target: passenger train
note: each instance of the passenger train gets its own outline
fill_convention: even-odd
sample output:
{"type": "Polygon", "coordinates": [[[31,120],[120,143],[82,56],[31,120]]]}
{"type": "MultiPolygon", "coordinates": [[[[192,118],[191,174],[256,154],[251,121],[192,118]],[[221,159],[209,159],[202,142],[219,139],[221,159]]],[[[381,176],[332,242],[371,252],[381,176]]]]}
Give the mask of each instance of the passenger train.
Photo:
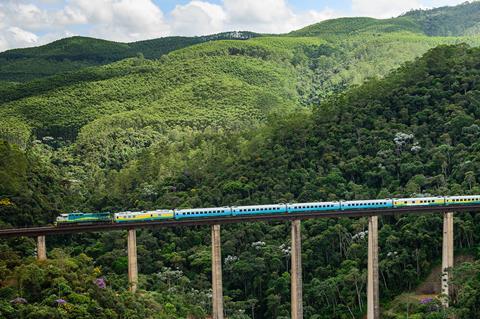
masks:
{"type": "Polygon", "coordinates": [[[426,206],[434,206],[467,205],[480,204],[480,195],[472,195],[468,196],[459,196],[408,198],[342,201],[299,203],[285,204],[242,206],[182,209],[163,209],[134,212],[129,211],[116,213],[82,213],[78,212],[66,214],[62,214],[56,218],[56,226],[64,226],[70,224],[115,223],[144,222],[177,219],[192,219],[249,215],[276,214],[291,214],[318,211],[337,211],[341,214],[342,211],[346,211],[362,209],[377,209],[411,207],[426,206]]]}

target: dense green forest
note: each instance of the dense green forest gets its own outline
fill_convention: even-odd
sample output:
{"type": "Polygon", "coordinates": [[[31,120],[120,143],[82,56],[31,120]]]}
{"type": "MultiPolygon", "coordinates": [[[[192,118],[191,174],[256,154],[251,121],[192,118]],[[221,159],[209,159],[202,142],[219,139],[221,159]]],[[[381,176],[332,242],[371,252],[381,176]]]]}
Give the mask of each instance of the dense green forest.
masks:
{"type": "Polygon", "coordinates": [[[212,35],[193,37],[168,37],[129,43],[122,43],[78,36],[59,40],[46,45],[34,48],[15,49],[0,53],[0,81],[17,82],[22,82],[56,74],[74,71],[85,67],[103,65],[127,58],[141,56],[150,59],[155,59],[174,50],[200,43],[217,40],[234,39],[248,39],[259,35],[252,32],[226,32],[212,35]]]}
{"type": "MultiPolygon", "coordinates": [[[[440,17],[444,28],[459,28],[460,12],[479,12],[477,3],[427,11],[415,11],[392,20],[340,19],[320,23],[284,36],[261,36],[246,40],[222,40],[168,47],[137,55],[137,49],[117,49],[120,44],[96,42],[90,46],[92,58],[113,55],[81,70],[0,86],[0,227],[50,224],[62,212],[213,206],[425,195],[480,194],[478,138],[480,134],[480,40],[473,32],[435,31],[434,17],[440,17]],[[134,56],[111,63],[128,51],[134,56]]],[[[209,228],[198,227],[138,232],[140,294],[128,293],[125,232],[48,237],[49,261],[36,262],[34,241],[27,238],[0,241],[0,318],[205,318],[211,309],[209,228]]],[[[440,261],[442,219],[440,215],[386,217],[381,219],[380,242],[381,295],[385,318],[479,318],[480,218],[472,213],[456,217],[455,250],[472,258],[454,270],[455,291],[448,314],[433,300],[418,300],[401,294],[412,292],[440,261]]],[[[366,279],[367,219],[317,219],[303,222],[304,298],[305,318],[361,318],[366,310],[366,279]]],[[[289,318],[289,223],[257,223],[224,226],[222,232],[225,307],[228,318],[289,318]]],[[[70,53],[60,45],[30,50],[35,59],[70,53]]]]}
{"type": "MultiPolygon", "coordinates": [[[[15,49],[0,53],[0,81],[7,83],[23,82],[60,73],[70,72],[87,67],[107,64],[127,58],[142,56],[148,59],[157,59],[163,55],[175,50],[189,46],[210,41],[221,40],[249,39],[263,35],[255,33],[243,31],[241,32],[226,32],[212,35],[195,37],[170,37],[127,43],[122,43],[83,37],[75,37],[59,40],[46,45],[35,48],[15,49]]],[[[421,35],[436,36],[466,36],[477,35],[480,30],[478,24],[480,20],[480,4],[474,1],[451,7],[444,7],[431,10],[416,10],[396,18],[382,20],[370,18],[350,18],[329,20],[290,33],[286,36],[301,36],[332,37],[359,34],[373,34],[403,32],[409,32],[421,35]]]]}

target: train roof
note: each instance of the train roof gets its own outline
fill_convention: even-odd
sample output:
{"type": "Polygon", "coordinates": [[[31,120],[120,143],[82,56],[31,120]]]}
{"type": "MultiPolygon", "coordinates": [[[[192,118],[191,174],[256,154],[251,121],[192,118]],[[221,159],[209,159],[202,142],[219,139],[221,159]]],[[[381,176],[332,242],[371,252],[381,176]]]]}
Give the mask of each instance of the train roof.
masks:
{"type": "Polygon", "coordinates": [[[218,207],[200,208],[191,208],[175,209],[175,211],[180,212],[187,212],[185,211],[193,212],[206,211],[221,210],[230,209],[230,207],[226,206],[222,207],[218,207]]]}
{"type": "Polygon", "coordinates": [[[232,206],[232,209],[242,208],[262,208],[279,207],[283,207],[287,205],[285,204],[268,204],[266,205],[252,205],[236,206],[232,206]]]}
{"type": "Polygon", "coordinates": [[[289,203],[286,205],[290,206],[307,205],[314,205],[331,204],[340,204],[340,202],[338,201],[326,201],[322,202],[311,202],[293,203],[289,203]]]}
{"type": "Polygon", "coordinates": [[[430,196],[428,197],[420,197],[402,198],[395,198],[392,200],[429,200],[442,199],[446,197],[442,196],[430,196]]]}
{"type": "Polygon", "coordinates": [[[342,203],[379,203],[392,201],[392,199],[375,199],[371,200],[356,200],[346,201],[342,201],[342,203]]]}

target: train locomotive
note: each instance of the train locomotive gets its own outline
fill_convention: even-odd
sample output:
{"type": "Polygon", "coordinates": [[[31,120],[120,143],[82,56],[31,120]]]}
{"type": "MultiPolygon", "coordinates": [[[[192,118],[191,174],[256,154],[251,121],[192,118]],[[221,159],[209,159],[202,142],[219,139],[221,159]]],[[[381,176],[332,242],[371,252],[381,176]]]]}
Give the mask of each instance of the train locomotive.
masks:
{"type": "Polygon", "coordinates": [[[77,212],[66,214],[62,214],[56,218],[56,226],[65,226],[73,224],[112,223],[146,222],[177,219],[201,219],[206,218],[251,215],[282,214],[291,214],[318,211],[338,211],[340,215],[344,211],[363,209],[377,209],[413,207],[424,206],[442,206],[471,205],[480,204],[480,195],[470,195],[468,196],[445,196],[429,197],[364,200],[297,203],[266,205],[236,206],[215,207],[207,208],[177,209],[162,209],[133,212],[129,211],[114,213],[105,212],[101,213],[85,213],[77,212]]]}

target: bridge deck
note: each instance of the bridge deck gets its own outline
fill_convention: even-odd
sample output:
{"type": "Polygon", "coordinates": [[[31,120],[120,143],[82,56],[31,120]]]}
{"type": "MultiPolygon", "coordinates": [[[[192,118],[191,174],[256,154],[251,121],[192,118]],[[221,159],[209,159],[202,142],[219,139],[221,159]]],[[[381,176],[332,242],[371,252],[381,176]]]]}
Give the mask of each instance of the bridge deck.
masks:
{"type": "Polygon", "coordinates": [[[363,209],[343,211],[331,211],[327,212],[323,211],[301,213],[258,215],[232,216],[212,218],[174,220],[167,220],[151,222],[111,223],[105,224],[72,225],[61,227],[49,226],[22,228],[0,229],[0,238],[11,237],[50,235],[71,233],[92,232],[98,232],[130,229],[137,228],[154,228],[184,226],[197,226],[219,224],[225,224],[247,222],[270,221],[292,220],[297,219],[304,220],[306,219],[319,218],[359,217],[376,215],[411,214],[441,213],[446,212],[480,212],[480,205],[459,205],[456,206],[416,207],[393,208],[383,209],[363,209]]]}

